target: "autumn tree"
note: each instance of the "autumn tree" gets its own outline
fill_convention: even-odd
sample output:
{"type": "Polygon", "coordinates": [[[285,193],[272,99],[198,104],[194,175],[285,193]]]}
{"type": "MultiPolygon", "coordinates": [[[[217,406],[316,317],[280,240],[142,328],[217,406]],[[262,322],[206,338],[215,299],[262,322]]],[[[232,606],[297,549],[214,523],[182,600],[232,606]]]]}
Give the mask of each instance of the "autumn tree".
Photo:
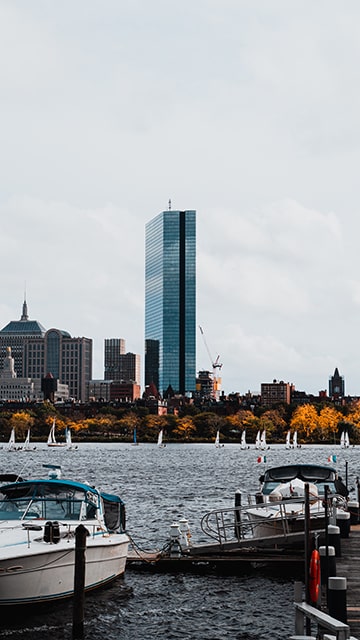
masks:
{"type": "Polygon", "coordinates": [[[317,428],[318,434],[318,438],[323,441],[334,441],[338,430],[338,424],[343,418],[342,414],[337,410],[333,407],[329,406],[324,406],[321,410],[318,417],[318,424],[317,428]]]}
{"type": "Polygon", "coordinates": [[[177,425],[173,431],[173,435],[178,438],[188,440],[192,436],[193,436],[196,431],[196,427],[194,426],[192,418],[188,415],[181,418],[177,421],[177,425]]]}
{"type": "Polygon", "coordinates": [[[239,410],[235,415],[227,416],[226,421],[228,424],[229,430],[246,431],[248,437],[255,439],[255,435],[258,428],[258,420],[250,410],[239,410]]]}
{"type": "Polygon", "coordinates": [[[316,410],[314,406],[309,404],[305,404],[300,406],[296,408],[291,418],[290,427],[298,432],[299,437],[308,439],[314,435],[318,426],[318,415],[316,410]]]}
{"type": "Polygon", "coordinates": [[[286,422],[279,411],[275,409],[271,409],[264,412],[261,416],[259,420],[259,429],[266,429],[268,435],[273,438],[283,438],[284,433],[287,427],[286,422]]]}
{"type": "Polygon", "coordinates": [[[161,429],[166,429],[167,425],[167,416],[162,416],[150,414],[143,418],[142,422],[143,426],[143,435],[145,440],[150,441],[156,441],[158,434],[161,429]]]}
{"type": "Polygon", "coordinates": [[[203,412],[198,415],[193,417],[193,422],[196,428],[196,433],[197,437],[206,439],[210,439],[215,437],[217,430],[222,430],[226,424],[226,421],[223,417],[219,416],[213,412],[203,412]]]}
{"type": "Polygon", "coordinates": [[[28,430],[33,426],[34,422],[34,417],[25,411],[19,411],[12,414],[9,421],[9,425],[10,429],[14,429],[16,434],[16,438],[24,439],[28,430]]]}

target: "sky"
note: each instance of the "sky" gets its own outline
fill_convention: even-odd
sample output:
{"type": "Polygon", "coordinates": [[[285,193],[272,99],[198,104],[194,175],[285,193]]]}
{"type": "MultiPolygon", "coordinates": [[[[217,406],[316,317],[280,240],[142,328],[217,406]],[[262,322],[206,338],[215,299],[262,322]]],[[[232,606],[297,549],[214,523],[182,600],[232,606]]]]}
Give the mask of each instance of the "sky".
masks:
{"type": "MultiPolygon", "coordinates": [[[[124,337],[127,351],[144,354],[144,224],[171,205],[174,210],[197,210],[197,324],[202,326],[212,360],[220,356],[223,392],[259,392],[261,383],[275,379],[293,383],[296,389],[316,394],[326,388],[336,366],[345,380],[346,393],[360,396],[360,251],[360,200],[359,177],[360,155],[360,3],[356,0],[341,3],[330,0],[75,0],[0,0],[0,225],[0,327],[20,317],[25,290],[30,318],[38,320],[48,329],[53,327],[93,339],[93,378],[102,378],[104,338],[124,337]]],[[[197,370],[211,369],[211,361],[201,334],[197,330],[197,370]]]]}

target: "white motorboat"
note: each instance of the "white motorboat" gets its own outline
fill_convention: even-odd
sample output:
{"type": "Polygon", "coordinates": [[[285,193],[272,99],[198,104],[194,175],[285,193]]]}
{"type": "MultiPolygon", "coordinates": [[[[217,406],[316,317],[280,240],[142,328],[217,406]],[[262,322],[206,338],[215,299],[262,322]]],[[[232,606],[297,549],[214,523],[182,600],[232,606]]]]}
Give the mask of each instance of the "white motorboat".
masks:
{"type": "Polygon", "coordinates": [[[64,443],[57,442],[55,434],[56,423],[54,417],[53,421],[49,434],[47,442],[47,446],[50,447],[66,447],[68,443],[64,442],[64,443]]]}
{"type": "Polygon", "coordinates": [[[60,478],[60,468],[53,465],[43,465],[50,468],[49,478],[25,480],[16,477],[2,476],[0,480],[8,482],[1,486],[0,507],[0,605],[14,605],[52,601],[72,596],[74,588],[75,530],[81,523],[87,530],[85,561],[85,590],[93,589],[108,583],[124,573],[127,556],[129,539],[125,531],[125,507],[120,497],[102,493],[97,489],[85,483],[60,478]]]}
{"type": "Polygon", "coordinates": [[[309,484],[309,500],[310,520],[312,528],[324,526],[325,513],[324,504],[325,486],[328,486],[328,495],[331,500],[336,498],[336,507],[346,510],[346,486],[342,488],[335,469],[327,466],[308,464],[297,464],[278,467],[267,469],[261,479],[261,485],[260,492],[256,494],[256,505],[246,508],[246,516],[253,526],[252,534],[256,537],[270,536],[278,533],[282,533],[299,531],[304,529],[305,508],[305,484],[309,484]]]}

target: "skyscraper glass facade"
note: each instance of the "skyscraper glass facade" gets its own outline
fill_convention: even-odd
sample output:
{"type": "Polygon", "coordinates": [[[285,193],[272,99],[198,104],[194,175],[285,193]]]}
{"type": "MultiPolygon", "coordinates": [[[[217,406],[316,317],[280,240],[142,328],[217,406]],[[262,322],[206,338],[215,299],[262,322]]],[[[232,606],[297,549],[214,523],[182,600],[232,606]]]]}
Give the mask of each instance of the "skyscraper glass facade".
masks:
{"type": "Polygon", "coordinates": [[[184,394],[195,390],[196,382],[196,211],[175,211],[169,210],[161,213],[146,225],[145,264],[145,386],[154,383],[162,395],[170,385],[175,392],[184,394]]]}

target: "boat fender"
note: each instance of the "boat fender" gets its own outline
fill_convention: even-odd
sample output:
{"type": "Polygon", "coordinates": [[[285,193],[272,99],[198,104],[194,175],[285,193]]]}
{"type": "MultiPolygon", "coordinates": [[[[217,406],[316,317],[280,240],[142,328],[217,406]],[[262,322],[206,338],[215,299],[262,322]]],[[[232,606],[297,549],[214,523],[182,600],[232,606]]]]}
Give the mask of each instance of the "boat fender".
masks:
{"type": "Polygon", "coordinates": [[[45,523],[44,530],[44,537],[43,535],[44,542],[48,543],[52,542],[52,522],[48,521],[45,523]]]}
{"type": "Polygon", "coordinates": [[[321,580],[320,559],[320,555],[318,550],[314,549],[312,552],[310,561],[309,582],[309,591],[310,599],[312,603],[317,603],[319,597],[321,580]]]}
{"type": "Polygon", "coordinates": [[[123,505],[122,503],[120,512],[121,524],[121,530],[124,531],[126,530],[126,509],[124,503],[123,505]]]}
{"type": "Polygon", "coordinates": [[[48,521],[45,523],[44,532],[44,542],[57,544],[60,540],[60,531],[59,524],[57,521],[51,522],[53,521],[48,521]]]}
{"type": "Polygon", "coordinates": [[[56,544],[60,541],[60,529],[58,521],[55,521],[51,524],[53,524],[53,543],[56,544]]]}

